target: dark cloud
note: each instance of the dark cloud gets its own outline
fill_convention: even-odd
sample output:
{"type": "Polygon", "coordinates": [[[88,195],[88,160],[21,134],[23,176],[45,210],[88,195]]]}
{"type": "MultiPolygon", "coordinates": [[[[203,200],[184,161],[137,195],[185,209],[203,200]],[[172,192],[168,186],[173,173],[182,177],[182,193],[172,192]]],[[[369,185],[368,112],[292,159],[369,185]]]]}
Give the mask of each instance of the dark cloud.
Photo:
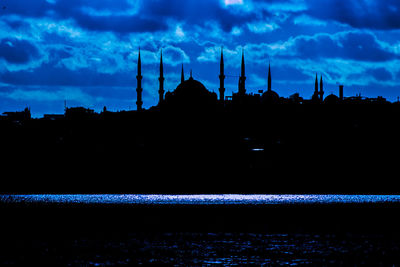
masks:
{"type": "Polygon", "coordinates": [[[46,14],[52,6],[50,3],[45,0],[26,1],[22,0],[10,0],[3,3],[7,7],[4,13],[4,15],[12,14],[16,14],[28,17],[41,17],[46,15],[46,14]]]}
{"type": "Polygon", "coordinates": [[[332,20],[349,25],[356,28],[383,29],[400,29],[400,21],[399,17],[400,7],[400,1],[396,0],[375,1],[357,0],[327,0],[323,1],[317,0],[308,0],[307,2],[309,7],[308,14],[322,20],[332,20]]]}
{"type": "Polygon", "coordinates": [[[4,19],[4,22],[6,22],[8,26],[15,30],[24,30],[21,28],[29,28],[30,24],[22,20],[12,20],[4,19]]]}
{"type": "Polygon", "coordinates": [[[347,32],[349,33],[333,36],[326,34],[318,35],[312,38],[297,38],[294,45],[295,45],[296,55],[301,58],[313,59],[326,58],[339,58],[363,61],[373,61],[371,62],[385,61],[397,58],[397,55],[385,50],[381,46],[376,40],[372,34],[359,32],[347,32]]]}
{"type": "Polygon", "coordinates": [[[372,76],[378,81],[388,81],[393,79],[392,75],[389,71],[384,68],[377,68],[375,69],[371,69],[367,71],[367,74],[372,76]]]}
{"type": "Polygon", "coordinates": [[[231,8],[226,8],[222,7],[220,1],[211,0],[193,1],[171,0],[167,1],[159,0],[147,0],[142,2],[141,8],[141,12],[143,12],[149,16],[165,21],[171,18],[180,21],[184,21],[190,24],[200,25],[204,25],[205,22],[214,21],[220,24],[223,30],[227,31],[231,31],[234,26],[237,26],[254,19],[254,14],[243,12],[231,12],[231,8]]]}
{"type": "MultiPolygon", "coordinates": [[[[9,5],[7,14],[16,14],[25,17],[52,17],[55,19],[74,19],[79,26],[91,30],[99,31],[128,32],[152,32],[160,30],[166,30],[168,25],[164,21],[160,21],[156,18],[147,16],[143,13],[128,15],[121,13],[133,7],[126,1],[119,1],[99,0],[95,1],[75,0],[59,0],[52,4],[44,0],[31,1],[17,0],[12,0],[9,5]],[[108,12],[110,15],[103,15],[89,14],[87,11],[88,9],[100,12],[108,12]]],[[[12,26],[20,26],[14,22],[12,26]]]]}
{"type": "Polygon", "coordinates": [[[136,32],[152,32],[164,30],[168,30],[168,25],[159,21],[152,19],[136,17],[137,16],[110,16],[106,17],[100,16],[90,16],[80,13],[75,14],[75,19],[80,26],[87,29],[97,31],[109,31],[121,33],[136,32]]]}
{"type": "Polygon", "coordinates": [[[112,1],[106,0],[92,1],[88,2],[83,0],[58,0],[54,6],[54,9],[60,17],[71,17],[82,27],[90,30],[101,31],[110,31],[122,33],[131,32],[152,32],[161,30],[165,30],[169,27],[162,21],[148,16],[141,11],[137,14],[120,14],[123,12],[133,8],[127,1],[112,1]],[[108,12],[108,15],[101,15],[91,14],[84,8],[89,8],[92,10],[100,12],[108,12]]]}
{"type": "MultiPolygon", "coordinates": [[[[8,14],[16,14],[31,17],[44,17],[49,16],[57,18],[72,18],[82,27],[91,30],[101,31],[126,32],[150,32],[168,30],[168,24],[171,19],[185,22],[194,25],[203,25],[207,22],[212,21],[216,21],[224,30],[229,32],[235,26],[241,25],[254,19],[254,14],[243,12],[231,12],[231,8],[224,8],[219,1],[211,0],[193,1],[171,0],[166,1],[160,0],[144,0],[137,2],[139,9],[137,14],[124,14],[123,12],[133,8],[127,1],[119,1],[99,0],[95,1],[75,0],[58,0],[53,5],[44,0],[31,1],[13,0],[10,5],[8,14]],[[96,12],[106,12],[108,15],[96,15],[96,12]],[[87,10],[95,11],[91,13],[87,10]]],[[[263,11],[263,16],[267,16],[266,11],[263,11]]]]}
{"type": "Polygon", "coordinates": [[[43,0],[28,1],[22,0],[11,0],[7,2],[7,14],[15,14],[22,15],[28,17],[60,16],[62,17],[74,14],[81,10],[85,7],[89,7],[98,10],[106,10],[112,12],[124,11],[131,7],[126,1],[94,0],[96,1],[78,0],[58,0],[51,4],[51,1],[43,0]]]}
{"type": "Polygon", "coordinates": [[[27,70],[11,71],[0,74],[0,81],[5,83],[14,85],[57,86],[77,86],[81,87],[94,86],[131,86],[135,84],[134,77],[131,73],[125,72],[121,72],[110,74],[98,73],[95,69],[87,68],[82,68],[78,70],[71,70],[62,66],[57,67],[50,63],[42,64],[42,65],[34,70],[34,72],[27,70]]]}
{"type": "Polygon", "coordinates": [[[37,58],[39,54],[38,49],[33,45],[27,41],[9,38],[5,38],[0,41],[0,58],[5,59],[8,63],[17,64],[23,64],[28,63],[32,59],[37,58]]]}

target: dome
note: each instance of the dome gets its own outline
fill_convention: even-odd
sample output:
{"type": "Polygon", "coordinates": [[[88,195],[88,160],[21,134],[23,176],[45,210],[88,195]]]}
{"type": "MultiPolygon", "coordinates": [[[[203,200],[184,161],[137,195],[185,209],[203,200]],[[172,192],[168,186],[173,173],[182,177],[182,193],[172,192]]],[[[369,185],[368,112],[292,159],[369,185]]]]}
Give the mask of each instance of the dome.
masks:
{"type": "Polygon", "coordinates": [[[264,92],[261,98],[261,101],[264,103],[278,103],[279,101],[279,95],[274,91],[271,90],[269,91],[264,92]]]}
{"type": "Polygon", "coordinates": [[[337,104],[339,101],[339,97],[335,96],[337,95],[331,94],[329,95],[324,99],[324,103],[327,104],[337,104]]]}
{"type": "Polygon", "coordinates": [[[189,79],[178,85],[174,92],[175,95],[188,95],[186,96],[195,95],[206,95],[210,93],[205,87],[202,83],[190,77],[189,79]]]}
{"type": "Polygon", "coordinates": [[[195,107],[196,108],[213,105],[217,104],[217,95],[214,93],[208,91],[204,85],[200,82],[190,77],[189,79],[179,84],[177,88],[171,93],[166,95],[166,99],[165,99],[167,103],[174,106],[178,106],[187,108],[191,108],[195,107]]]}

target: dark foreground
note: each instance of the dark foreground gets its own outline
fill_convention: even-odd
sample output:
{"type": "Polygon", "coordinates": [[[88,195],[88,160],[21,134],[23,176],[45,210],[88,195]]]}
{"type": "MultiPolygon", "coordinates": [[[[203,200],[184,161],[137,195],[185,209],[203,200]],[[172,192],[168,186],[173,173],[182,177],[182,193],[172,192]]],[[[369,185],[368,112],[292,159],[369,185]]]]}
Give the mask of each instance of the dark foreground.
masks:
{"type": "Polygon", "coordinates": [[[68,116],[62,120],[31,120],[21,123],[0,121],[0,167],[4,175],[0,180],[0,193],[159,193],[164,194],[239,193],[352,194],[398,194],[398,177],[394,174],[399,161],[398,154],[400,147],[400,105],[386,105],[279,105],[260,110],[246,111],[242,110],[198,113],[145,111],[141,112],[106,113],[96,116],[68,116]]]}
{"type": "Polygon", "coordinates": [[[279,205],[241,206],[237,205],[225,206],[220,205],[186,206],[178,205],[168,206],[96,205],[2,204],[0,211],[2,215],[0,233],[2,237],[0,260],[0,265],[11,264],[33,265],[35,264],[97,266],[135,264],[219,265],[277,265],[298,264],[342,266],[367,264],[389,266],[400,265],[400,233],[396,217],[400,209],[399,205],[393,204],[331,205],[279,205]]]}

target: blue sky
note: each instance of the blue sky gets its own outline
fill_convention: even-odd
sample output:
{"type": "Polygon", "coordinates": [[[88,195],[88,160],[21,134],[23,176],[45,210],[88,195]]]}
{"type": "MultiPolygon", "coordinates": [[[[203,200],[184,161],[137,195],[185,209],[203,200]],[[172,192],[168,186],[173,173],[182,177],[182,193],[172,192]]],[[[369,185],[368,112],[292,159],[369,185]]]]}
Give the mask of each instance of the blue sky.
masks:
{"type": "Polygon", "coordinates": [[[237,91],[241,52],[244,47],[246,63],[246,85],[248,93],[267,89],[268,62],[271,61],[272,83],[273,90],[286,97],[298,91],[304,98],[310,98],[314,89],[315,72],[323,76],[326,95],[337,92],[338,84],[345,84],[345,96],[359,94],[370,97],[383,96],[394,102],[400,94],[400,0],[201,0],[33,0],[0,0],[0,112],[20,110],[30,105],[33,115],[38,117],[46,113],[63,113],[65,99],[68,106],[83,106],[100,111],[104,105],[111,111],[136,109],[136,67],[138,47],[141,46],[144,108],[149,108],[157,103],[159,59],[161,47],[163,51],[165,89],[172,92],[180,81],[180,69],[183,62],[187,78],[192,68],[194,78],[200,80],[211,91],[218,92],[219,56],[222,45],[224,49],[227,95],[237,91]]]}

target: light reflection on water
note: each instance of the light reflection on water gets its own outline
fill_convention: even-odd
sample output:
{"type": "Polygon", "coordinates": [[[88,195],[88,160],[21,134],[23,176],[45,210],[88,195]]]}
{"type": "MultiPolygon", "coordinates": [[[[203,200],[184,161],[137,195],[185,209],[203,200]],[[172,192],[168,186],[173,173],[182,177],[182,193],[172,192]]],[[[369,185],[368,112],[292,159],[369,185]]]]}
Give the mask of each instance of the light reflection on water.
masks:
{"type": "Polygon", "coordinates": [[[155,233],[151,235],[145,235],[141,233],[134,233],[123,235],[106,235],[105,239],[92,236],[75,239],[54,239],[30,240],[23,243],[13,241],[7,245],[7,249],[11,246],[19,253],[4,253],[0,259],[0,264],[28,266],[32,265],[32,258],[26,255],[37,255],[33,262],[38,265],[59,266],[92,266],[127,265],[131,266],[144,265],[189,266],[295,266],[299,265],[318,266],[399,266],[399,240],[392,238],[386,239],[382,236],[348,235],[344,236],[331,234],[264,234],[242,233],[196,233],[180,232],[178,233],[155,233]],[[18,255],[24,255],[23,260],[18,259],[18,255]]]}
{"type": "Polygon", "coordinates": [[[286,204],[335,204],[390,203],[400,203],[400,195],[286,195],[272,195],[260,194],[256,195],[232,194],[184,195],[138,194],[59,194],[41,194],[39,195],[0,195],[0,203],[50,203],[81,204],[129,204],[160,205],[164,204],[173,205],[253,205],[286,204]]]}

